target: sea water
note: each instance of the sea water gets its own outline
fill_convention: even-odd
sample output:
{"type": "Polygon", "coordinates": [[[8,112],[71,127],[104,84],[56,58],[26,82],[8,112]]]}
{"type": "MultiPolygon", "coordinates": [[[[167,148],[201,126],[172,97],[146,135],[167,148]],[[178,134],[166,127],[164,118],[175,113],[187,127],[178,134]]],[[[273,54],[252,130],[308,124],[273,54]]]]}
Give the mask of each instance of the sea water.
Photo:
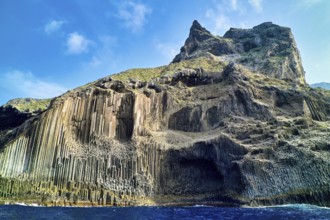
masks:
{"type": "Polygon", "coordinates": [[[234,208],[212,207],[204,206],[182,207],[101,207],[97,208],[91,207],[82,208],[72,207],[44,207],[26,206],[22,204],[18,205],[0,205],[0,219],[22,219],[27,220],[32,219],[62,219],[60,220],[79,219],[97,220],[106,219],[118,219],[123,220],[127,219],[131,220],[138,219],[180,219],[184,220],[195,219],[222,219],[235,220],[240,219],[245,220],[249,219],[256,220],[272,220],[270,219],[279,220],[284,219],[313,220],[330,219],[330,209],[304,204],[266,207],[254,208],[234,208]]]}

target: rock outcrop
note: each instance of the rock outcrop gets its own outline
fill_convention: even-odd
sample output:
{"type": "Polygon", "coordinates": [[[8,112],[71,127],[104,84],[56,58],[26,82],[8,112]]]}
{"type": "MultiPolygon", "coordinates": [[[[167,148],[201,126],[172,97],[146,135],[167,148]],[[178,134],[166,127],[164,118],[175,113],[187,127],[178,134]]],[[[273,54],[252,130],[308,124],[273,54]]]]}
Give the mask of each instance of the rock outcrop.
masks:
{"type": "Polygon", "coordinates": [[[212,35],[195,20],[190,30],[189,36],[179,54],[174,58],[173,62],[179,62],[186,59],[191,59],[202,56],[209,56],[211,55],[220,56],[227,61],[231,61],[242,64],[252,71],[258,71],[271,77],[287,80],[304,84],[305,83],[304,74],[305,74],[299,53],[290,28],[281,27],[270,22],[266,22],[250,29],[242,29],[232,28],[222,37],[212,35]]]}
{"type": "Polygon", "coordinates": [[[51,99],[36,99],[26,98],[24,99],[14,99],[9,101],[4,105],[0,107],[0,137],[2,136],[12,129],[20,125],[29,119],[39,114],[47,109],[50,103],[51,99]]]}
{"type": "Polygon", "coordinates": [[[232,29],[222,38],[213,36],[195,21],[185,45],[170,65],[149,69],[135,69],[105,78],[70,91],[54,99],[46,110],[26,120],[0,137],[0,196],[5,200],[32,201],[38,200],[43,204],[64,205],[95,204],[104,205],[185,204],[259,205],[293,203],[308,203],[330,206],[330,95],[328,91],[311,89],[304,82],[304,72],[290,30],[267,22],[249,30],[232,29]],[[267,67],[265,63],[274,56],[283,56],[267,67]],[[259,61],[254,58],[269,53],[275,54],[259,61]],[[241,60],[245,55],[248,62],[241,60]],[[257,54],[246,55],[252,51],[257,54]]]}

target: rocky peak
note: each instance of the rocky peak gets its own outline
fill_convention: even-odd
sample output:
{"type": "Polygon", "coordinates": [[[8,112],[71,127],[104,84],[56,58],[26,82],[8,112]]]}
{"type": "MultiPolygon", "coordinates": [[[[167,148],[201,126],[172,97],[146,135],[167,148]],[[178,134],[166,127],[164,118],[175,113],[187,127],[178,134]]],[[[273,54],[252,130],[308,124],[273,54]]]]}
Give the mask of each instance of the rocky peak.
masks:
{"type": "Polygon", "coordinates": [[[211,33],[203,27],[202,27],[198,21],[194,20],[192,25],[190,29],[189,40],[195,39],[199,41],[202,41],[208,39],[212,37],[211,33]]]}
{"type": "Polygon", "coordinates": [[[203,28],[197,20],[194,20],[192,25],[191,30],[196,29],[197,29],[208,31],[204,28],[203,28]]]}
{"type": "Polygon", "coordinates": [[[222,58],[226,61],[242,64],[252,71],[259,72],[271,77],[298,83],[305,84],[305,77],[300,55],[290,28],[282,27],[271,22],[266,22],[256,26],[251,29],[231,28],[221,37],[213,35],[196,21],[194,21],[190,30],[190,34],[180,52],[174,59],[173,62],[179,62],[183,60],[192,59],[203,56],[210,56],[210,54],[222,58]]]}
{"type": "Polygon", "coordinates": [[[265,22],[263,23],[262,23],[254,27],[253,28],[253,29],[264,28],[277,27],[281,27],[278,25],[274,24],[271,22],[265,22]]]}
{"type": "Polygon", "coordinates": [[[191,57],[190,55],[197,49],[201,47],[202,43],[211,38],[211,39],[215,37],[210,33],[210,32],[200,25],[198,21],[194,20],[194,21],[190,29],[189,37],[187,38],[183,47],[181,47],[180,54],[179,54],[174,58],[173,62],[180,62],[181,60],[185,60],[186,58],[191,57]]]}

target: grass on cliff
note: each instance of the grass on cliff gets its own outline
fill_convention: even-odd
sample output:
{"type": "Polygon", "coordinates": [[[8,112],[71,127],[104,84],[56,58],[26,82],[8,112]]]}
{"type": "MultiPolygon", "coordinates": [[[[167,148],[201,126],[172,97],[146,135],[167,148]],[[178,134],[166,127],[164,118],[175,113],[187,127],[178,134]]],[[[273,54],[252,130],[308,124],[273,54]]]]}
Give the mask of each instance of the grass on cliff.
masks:
{"type": "Polygon", "coordinates": [[[125,82],[129,81],[131,79],[149,82],[154,78],[157,78],[163,76],[170,76],[180,70],[185,69],[195,69],[202,68],[207,71],[212,72],[218,72],[222,71],[222,70],[225,65],[225,63],[215,58],[198,57],[198,58],[189,60],[185,60],[177,63],[170,63],[170,65],[153,68],[140,68],[132,69],[110,76],[115,80],[119,80],[125,82]]]}
{"type": "Polygon", "coordinates": [[[112,79],[121,81],[126,82],[130,79],[138,80],[143,81],[151,81],[153,78],[161,76],[160,75],[164,68],[164,66],[160,66],[162,67],[150,68],[138,68],[130,69],[125,71],[111,76],[112,79]]]}
{"type": "Polygon", "coordinates": [[[47,109],[52,99],[38,99],[26,98],[24,99],[14,99],[5,104],[4,107],[9,106],[15,107],[17,109],[22,112],[31,112],[42,111],[47,109]]]}
{"type": "Polygon", "coordinates": [[[172,63],[167,66],[164,68],[163,75],[170,74],[172,74],[181,69],[195,69],[202,68],[207,71],[212,72],[221,72],[226,64],[222,61],[214,56],[210,56],[210,58],[206,57],[199,57],[194,59],[186,60],[176,63],[172,63]]]}
{"type": "Polygon", "coordinates": [[[316,91],[320,94],[327,97],[328,98],[330,98],[330,90],[325,89],[321,88],[317,87],[319,88],[311,88],[316,91]]]}

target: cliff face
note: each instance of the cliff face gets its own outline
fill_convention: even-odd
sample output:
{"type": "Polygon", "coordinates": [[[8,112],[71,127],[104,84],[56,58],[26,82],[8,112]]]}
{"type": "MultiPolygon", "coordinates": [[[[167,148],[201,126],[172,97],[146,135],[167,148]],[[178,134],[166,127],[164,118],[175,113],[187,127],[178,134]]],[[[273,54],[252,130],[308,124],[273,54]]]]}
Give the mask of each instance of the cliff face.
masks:
{"type": "MultiPolygon", "coordinates": [[[[133,205],[148,204],[173,204],[210,203],[255,205],[260,204],[279,204],[297,202],[330,205],[330,127],[329,123],[330,109],[330,94],[326,91],[312,89],[306,86],[298,52],[288,29],[266,23],[249,30],[232,29],[222,38],[213,36],[195,21],[188,39],[180,54],[167,66],[151,69],[135,69],[105,78],[68,92],[53,100],[47,110],[36,115],[0,137],[0,196],[5,199],[16,199],[20,200],[39,199],[44,203],[69,204],[90,203],[104,205],[129,204],[133,205]],[[235,63],[225,58],[239,53],[241,34],[248,33],[256,36],[270,28],[276,28],[273,41],[287,41],[277,37],[277,30],[285,30],[283,35],[290,35],[291,53],[285,53],[278,48],[276,54],[284,53],[284,60],[295,62],[297,68],[285,69],[285,74],[271,68],[263,71],[265,60],[253,64],[253,54],[247,63],[240,60],[249,50],[242,50],[235,63]],[[213,47],[202,42],[214,41],[213,47]]],[[[260,43],[252,50],[260,50],[259,56],[269,49],[269,44],[260,43]]]]}

